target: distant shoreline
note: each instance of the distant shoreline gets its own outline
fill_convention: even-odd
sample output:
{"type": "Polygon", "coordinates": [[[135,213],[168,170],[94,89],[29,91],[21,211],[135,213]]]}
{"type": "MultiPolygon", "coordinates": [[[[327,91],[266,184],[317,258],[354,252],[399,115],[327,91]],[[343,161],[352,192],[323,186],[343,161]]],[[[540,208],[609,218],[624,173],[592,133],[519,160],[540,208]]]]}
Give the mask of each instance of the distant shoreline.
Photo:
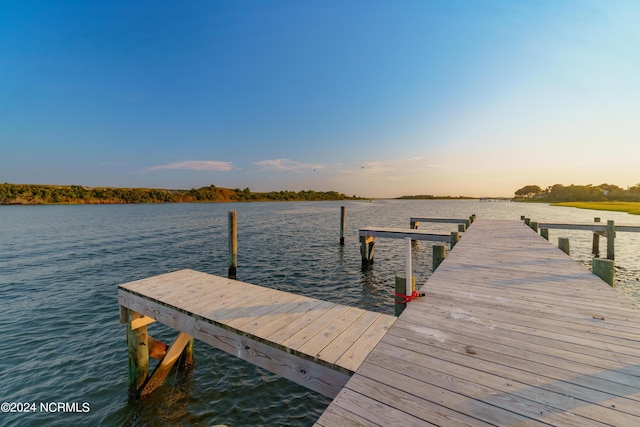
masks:
{"type": "Polygon", "coordinates": [[[74,185],[28,184],[15,184],[5,183],[0,185],[0,205],[52,205],[107,204],[146,204],[167,203],[250,202],[285,201],[391,200],[448,200],[509,199],[502,197],[436,196],[432,195],[406,195],[398,197],[388,197],[380,198],[370,197],[350,196],[334,191],[289,191],[253,192],[249,188],[241,189],[237,188],[233,189],[212,185],[191,190],[177,189],[102,187],[94,187],[74,185]]]}
{"type": "Polygon", "coordinates": [[[403,196],[392,199],[401,200],[470,200],[481,199],[477,197],[457,196],[444,196],[422,195],[411,195],[407,196],[403,196]]]}
{"type": "Polygon", "coordinates": [[[0,205],[44,205],[55,204],[59,205],[68,204],[133,204],[178,203],[229,202],[284,201],[363,200],[355,195],[351,197],[335,191],[319,191],[309,190],[296,192],[292,191],[252,192],[249,188],[241,189],[233,189],[218,187],[212,185],[196,189],[184,190],[140,188],[88,187],[73,185],[66,186],[31,184],[13,184],[5,183],[0,185],[0,205]]]}

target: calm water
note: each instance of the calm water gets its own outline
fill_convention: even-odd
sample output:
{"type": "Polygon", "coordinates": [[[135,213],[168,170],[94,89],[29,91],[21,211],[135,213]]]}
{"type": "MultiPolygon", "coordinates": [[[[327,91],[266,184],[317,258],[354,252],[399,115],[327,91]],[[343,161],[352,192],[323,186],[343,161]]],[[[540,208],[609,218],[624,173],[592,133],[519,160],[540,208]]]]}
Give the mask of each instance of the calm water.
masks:
{"type": "MultiPolygon", "coordinates": [[[[188,268],[224,276],[227,268],[227,212],[234,208],[238,213],[238,280],[392,314],[393,275],[404,270],[404,241],[377,239],[374,269],[361,273],[357,229],[366,226],[408,227],[409,216],[466,217],[475,212],[479,217],[517,219],[523,214],[535,220],[592,221],[595,216],[626,223],[640,223],[640,217],[620,213],[591,211],[532,204],[468,201],[378,201],[374,202],[338,202],[69,206],[0,206],[0,370],[0,402],[37,403],[38,413],[0,414],[0,425],[52,425],[161,426],[166,425],[309,426],[318,418],[330,400],[196,341],[194,370],[189,375],[173,374],[149,399],[130,403],[127,394],[127,359],[124,326],[119,324],[117,284],[179,269],[188,268]],[[82,413],[41,413],[39,403],[77,403],[82,413]],[[347,242],[344,248],[338,246],[340,205],[347,206],[347,242]]],[[[640,233],[619,233],[616,242],[617,284],[620,290],[640,302],[640,233]]],[[[590,262],[591,236],[589,232],[551,230],[550,240],[556,243],[559,236],[571,238],[572,257],[589,266],[590,262]]],[[[429,243],[419,243],[413,254],[414,272],[420,285],[430,275],[431,252],[429,243]]],[[[173,332],[152,324],[149,333],[167,341],[172,340],[173,332]]],[[[422,229],[449,232],[452,225],[422,224],[422,229]]]]}

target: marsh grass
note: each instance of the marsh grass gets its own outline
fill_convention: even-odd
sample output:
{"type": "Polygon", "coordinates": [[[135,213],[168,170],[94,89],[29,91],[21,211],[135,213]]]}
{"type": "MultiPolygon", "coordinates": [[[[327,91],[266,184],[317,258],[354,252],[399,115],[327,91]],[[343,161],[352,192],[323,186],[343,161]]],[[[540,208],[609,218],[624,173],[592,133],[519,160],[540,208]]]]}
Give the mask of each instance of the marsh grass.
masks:
{"type": "Polygon", "coordinates": [[[614,211],[626,212],[631,214],[640,215],[640,202],[611,202],[607,201],[605,202],[560,202],[551,204],[554,206],[559,206],[574,207],[583,209],[614,211]]]}

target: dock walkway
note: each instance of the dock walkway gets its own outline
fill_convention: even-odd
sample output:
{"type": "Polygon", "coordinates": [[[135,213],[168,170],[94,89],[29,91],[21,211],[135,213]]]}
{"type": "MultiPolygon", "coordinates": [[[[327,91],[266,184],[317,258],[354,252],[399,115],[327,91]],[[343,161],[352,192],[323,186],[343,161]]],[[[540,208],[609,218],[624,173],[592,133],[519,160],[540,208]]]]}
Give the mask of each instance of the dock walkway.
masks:
{"type": "Polygon", "coordinates": [[[479,426],[483,425],[518,426],[550,425],[563,426],[607,425],[640,426],[640,308],[540,236],[520,221],[477,219],[422,288],[427,296],[412,302],[379,342],[317,422],[316,426],[411,426],[424,425],[479,426]]]}
{"type": "Polygon", "coordinates": [[[182,270],[124,284],[118,287],[118,300],[120,306],[145,316],[132,322],[130,328],[135,329],[156,321],[277,374],[331,398],[337,394],[395,320],[395,317],[259,286],[191,270],[182,270]]]}

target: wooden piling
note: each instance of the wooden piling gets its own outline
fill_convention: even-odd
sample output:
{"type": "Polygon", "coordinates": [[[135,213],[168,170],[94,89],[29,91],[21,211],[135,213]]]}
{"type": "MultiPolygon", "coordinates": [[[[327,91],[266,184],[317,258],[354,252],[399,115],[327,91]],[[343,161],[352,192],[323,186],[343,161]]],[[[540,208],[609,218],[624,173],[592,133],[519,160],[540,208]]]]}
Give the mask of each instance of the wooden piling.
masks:
{"type": "Polygon", "coordinates": [[[148,376],[149,353],[147,329],[146,325],[135,328],[133,322],[137,320],[146,317],[139,313],[129,309],[127,323],[127,338],[129,367],[128,372],[129,392],[132,397],[137,397],[148,376]]]}
{"type": "MultiPolygon", "coordinates": [[[[410,229],[415,230],[417,230],[419,226],[419,222],[415,221],[410,221],[410,229]]],[[[411,240],[411,242],[413,246],[417,246],[418,242],[415,240],[411,240]]]]}
{"type": "Polygon", "coordinates": [[[458,224],[458,232],[465,232],[467,227],[466,224],[458,224]]]}
{"type": "Polygon", "coordinates": [[[341,216],[340,237],[340,246],[344,246],[345,242],[345,238],[346,220],[346,210],[345,206],[341,206],[341,216]]]}
{"type": "Polygon", "coordinates": [[[127,324],[130,322],[129,319],[129,309],[121,305],[120,308],[119,319],[119,323],[122,324],[127,324]]]}
{"type": "Polygon", "coordinates": [[[452,250],[453,248],[460,238],[460,233],[458,232],[451,232],[451,239],[450,246],[452,250]]]}
{"type": "Polygon", "coordinates": [[[570,247],[569,238],[559,237],[558,240],[558,245],[559,249],[560,249],[568,255],[570,255],[570,247]]]}
{"type": "Polygon", "coordinates": [[[526,218],[525,216],[524,221],[527,226],[530,226],[530,220],[531,222],[530,218],[526,218]]]}
{"type": "MultiPolygon", "coordinates": [[[[406,295],[406,278],[404,274],[399,274],[395,276],[395,311],[394,309],[395,316],[399,316],[403,312],[406,307],[406,302],[404,302],[404,297],[397,295],[406,295]]],[[[415,291],[415,277],[412,277],[412,281],[411,292],[415,291]]]]}
{"type": "Polygon", "coordinates": [[[433,245],[433,270],[434,272],[437,268],[446,257],[446,247],[443,245],[433,245]]]}
{"type": "Polygon", "coordinates": [[[607,229],[606,233],[607,239],[607,259],[611,260],[615,260],[614,247],[614,242],[616,233],[615,230],[615,225],[613,220],[607,220],[607,229]]]}
{"type": "MultiPolygon", "coordinates": [[[[599,239],[600,235],[599,232],[595,231],[593,232],[592,247],[592,252],[593,256],[598,257],[599,257],[599,239]]],[[[601,218],[597,217],[595,217],[593,221],[597,223],[601,222],[601,218]]]]}
{"type": "Polygon", "coordinates": [[[541,236],[547,240],[549,240],[549,229],[547,228],[542,228],[540,231],[541,236]]]}
{"type": "Polygon", "coordinates": [[[525,217],[525,215],[521,215],[520,218],[520,220],[524,221],[525,217]]]}
{"type": "Polygon", "coordinates": [[[364,269],[369,268],[373,263],[373,258],[375,246],[375,236],[360,236],[361,249],[362,267],[364,269]]]}
{"type": "Polygon", "coordinates": [[[237,215],[235,210],[228,212],[228,242],[229,246],[228,261],[228,278],[233,279],[237,279],[237,215]]]}
{"type": "Polygon", "coordinates": [[[614,281],[614,261],[608,259],[592,258],[592,272],[599,277],[608,284],[613,287],[615,286],[614,281]]]}
{"type": "Polygon", "coordinates": [[[531,221],[530,224],[530,228],[536,232],[537,234],[538,230],[538,222],[534,221],[531,221]]]}
{"type": "Polygon", "coordinates": [[[190,338],[180,356],[179,361],[178,368],[182,371],[189,371],[193,368],[194,364],[194,338],[190,338]]]}

